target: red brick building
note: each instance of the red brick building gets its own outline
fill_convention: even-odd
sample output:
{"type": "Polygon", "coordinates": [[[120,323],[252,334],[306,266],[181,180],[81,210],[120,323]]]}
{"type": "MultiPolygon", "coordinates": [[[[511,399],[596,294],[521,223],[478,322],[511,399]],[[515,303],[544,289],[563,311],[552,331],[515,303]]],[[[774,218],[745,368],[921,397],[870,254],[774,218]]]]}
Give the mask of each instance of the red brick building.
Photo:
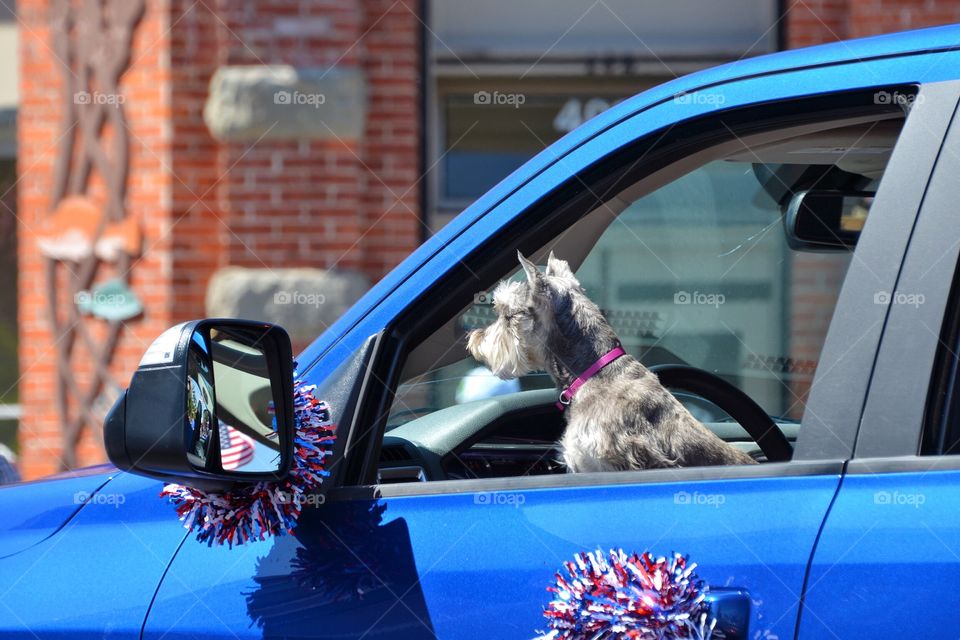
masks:
{"type": "MultiPolygon", "coordinates": [[[[514,166],[611,101],[699,67],[779,49],[960,20],[960,3],[931,0],[810,0],[806,2],[733,0],[734,10],[715,2],[716,21],[706,16],[693,26],[682,7],[655,8],[614,1],[589,9],[576,3],[418,2],[378,0],[264,0],[255,2],[146,0],[141,15],[127,17],[129,47],[106,32],[89,36],[94,21],[68,0],[21,0],[17,5],[21,80],[17,127],[17,249],[20,468],[26,479],[104,460],[98,419],[128,379],[149,342],[170,324],[208,314],[211,277],[227,267],[244,267],[268,274],[298,266],[349,274],[366,284],[376,281],[444,221],[514,166]],[[136,226],[141,243],[118,260],[53,258],[41,241],[50,235],[45,223],[71,194],[105,209],[122,194],[110,223],[136,226]],[[119,279],[138,297],[143,312],[119,321],[78,310],[78,295],[96,294],[97,283],[119,279]],[[522,87],[528,98],[524,130],[508,106],[471,126],[476,92],[522,87]],[[99,82],[97,71],[114,63],[121,70],[114,94],[99,82]],[[64,420],[80,425],[76,436],[64,435],[64,420]],[[84,165],[86,143],[102,149],[84,165]],[[116,145],[121,128],[127,131],[125,145],[116,145]],[[122,107],[124,121],[114,120],[116,105],[122,107]]],[[[106,11],[100,23],[122,20],[106,11]]]]}
{"type": "MultiPolygon", "coordinates": [[[[184,319],[204,316],[207,284],[214,271],[228,265],[264,268],[275,266],[357,270],[375,280],[419,243],[420,110],[418,97],[421,25],[417,16],[403,4],[381,1],[206,3],[150,0],[133,32],[129,64],[121,83],[129,131],[128,214],[140,220],[143,248],[130,265],[130,287],[143,302],[144,314],[124,324],[110,365],[111,381],[98,392],[109,397],[125,383],[149,342],[165,328],[184,319]],[[340,66],[357,70],[367,78],[366,113],[361,136],[296,140],[216,141],[203,116],[213,74],[224,65],[340,66]]],[[[63,466],[62,418],[56,407],[57,341],[49,321],[45,258],[37,249],[37,230],[53,208],[51,194],[66,79],[80,74],[74,61],[71,72],[57,54],[51,23],[52,1],[19,2],[22,83],[19,116],[19,342],[21,418],[19,432],[21,473],[29,479],[57,471],[63,466]]],[[[74,464],[89,464],[104,460],[99,427],[86,419],[74,464]]],[[[89,363],[94,354],[78,339],[71,353],[71,365],[77,387],[89,386],[96,375],[89,363]]],[[[103,196],[103,177],[94,170],[84,191],[94,198],[103,196]]],[[[104,333],[104,322],[82,317],[92,332],[104,333]]],[[[114,276],[115,265],[102,264],[97,280],[114,276]]],[[[70,302],[62,282],[58,287],[62,311],[70,302]]],[[[69,397],[71,416],[78,411],[76,395],[69,397]]],[[[68,269],[60,269],[59,278],[71,277],[68,269]]]]}

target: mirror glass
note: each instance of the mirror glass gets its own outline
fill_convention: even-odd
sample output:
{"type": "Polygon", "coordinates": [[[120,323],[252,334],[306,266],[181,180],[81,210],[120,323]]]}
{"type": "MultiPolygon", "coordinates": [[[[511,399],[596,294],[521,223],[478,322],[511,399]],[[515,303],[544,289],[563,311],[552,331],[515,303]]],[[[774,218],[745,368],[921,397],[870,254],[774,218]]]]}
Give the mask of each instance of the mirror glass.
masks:
{"type": "Polygon", "coordinates": [[[819,190],[799,192],[792,197],[784,220],[788,243],[794,250],[848,250],[856,245],[870,210],[874,194],[870,192],[851,191],[853,192],[819,190]]]}
{"type": "Polygon", "coordinates": [[[274,472],[281,468],[281,445],[273,414],[274,400],[267,357],[255,334],[235,327],[221,327],[206,324],[192,334],[188,350],[186,383],[185,442],[188,459],[196,468],[211,471],[226,471],[239,474],[274,472]]]}

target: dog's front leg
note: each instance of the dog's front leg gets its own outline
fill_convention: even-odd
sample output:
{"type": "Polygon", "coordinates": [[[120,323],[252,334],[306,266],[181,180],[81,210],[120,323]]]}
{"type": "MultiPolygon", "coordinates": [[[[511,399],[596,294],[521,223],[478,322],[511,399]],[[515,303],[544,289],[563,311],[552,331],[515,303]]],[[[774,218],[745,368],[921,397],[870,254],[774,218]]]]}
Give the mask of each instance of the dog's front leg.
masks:
{"type": "Polygon", "coordinates": [[[566,467],[568,473],[576,473],[610,471],[618,470],[608,461],[599,455],[595,445],[587,435],[589,428],[584,429],[582,425],[576,425],[572,419],[561,441],[561,452],[562,460],[566,467]]]}

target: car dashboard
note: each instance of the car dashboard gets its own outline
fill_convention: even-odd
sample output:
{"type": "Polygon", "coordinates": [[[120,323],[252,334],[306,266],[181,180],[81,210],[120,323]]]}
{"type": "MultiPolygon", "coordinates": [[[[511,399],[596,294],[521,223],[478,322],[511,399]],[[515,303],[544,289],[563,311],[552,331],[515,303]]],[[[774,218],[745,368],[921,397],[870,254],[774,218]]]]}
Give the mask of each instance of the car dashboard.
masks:
{"type": "MultiPolygon", "coordinates": [[[[379,470],[379,484],[441,480],[497,478],[566,473],[558,443],[565,426],[563,415],[555,407],[555,390],[547,389],[520,392],[452,406],[388,429],[381,448],[379,470]]],[[[731,421],[703,423],[723,440],[745,451],[762,463],[763,454],[739,424],[731,421]]],[[[797,423],[785,422],[778,425],[791,443],[795,442],[800,427],[797,423]]]]}

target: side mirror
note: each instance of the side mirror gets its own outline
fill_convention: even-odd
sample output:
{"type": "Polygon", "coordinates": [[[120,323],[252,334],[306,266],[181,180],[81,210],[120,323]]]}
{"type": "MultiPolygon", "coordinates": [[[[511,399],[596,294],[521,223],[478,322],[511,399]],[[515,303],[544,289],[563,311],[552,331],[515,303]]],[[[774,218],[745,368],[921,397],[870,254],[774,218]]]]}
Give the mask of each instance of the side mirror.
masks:
{"type": "Polygon", "coordinates": [[[167,481],[186,484],[207,490],[225,490],[237,483],[283,480],[290,468],[294,441],[292,348],[289,337],[281,327],[265,323],[240,320],[211,319],[186,322],[164,332],[148,347],[128,387],[105,418],[104,435],[108,457],[118,468],[167,481]]]}
{"type": "Polygon", "coordinates": [[[862,191],[810,190],[796,193],[791,198],[784,217],[784,222],[787,244],[792,249],[800,251],[849,251],[856,245],[870,208],[875,193],[862,191]]]}

